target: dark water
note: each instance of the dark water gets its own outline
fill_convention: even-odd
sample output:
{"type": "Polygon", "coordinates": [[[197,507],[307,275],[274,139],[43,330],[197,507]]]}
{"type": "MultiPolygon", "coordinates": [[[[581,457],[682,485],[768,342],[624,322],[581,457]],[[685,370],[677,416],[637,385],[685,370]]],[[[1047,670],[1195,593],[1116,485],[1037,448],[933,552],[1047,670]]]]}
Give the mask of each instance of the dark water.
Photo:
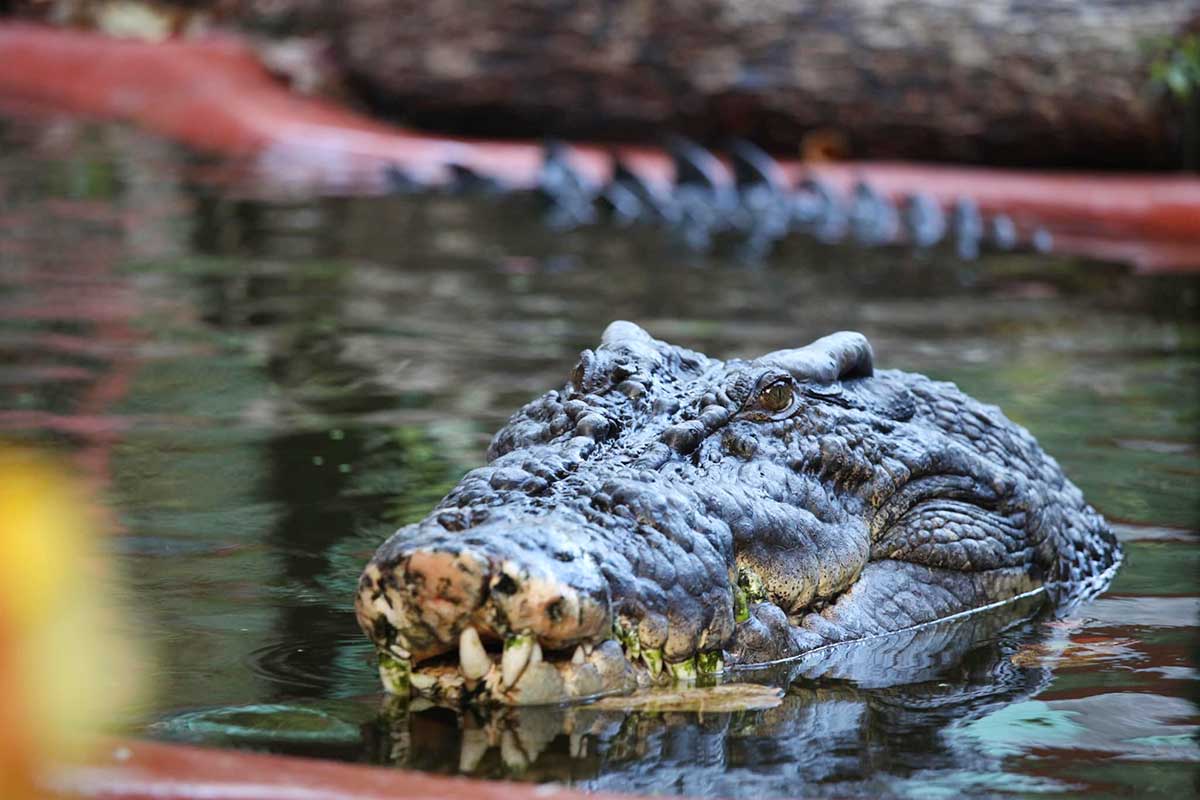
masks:
{"type": "Polygon", "coordinates": [[[1070,793],[1184,797],[1196,790],[1200,524],[1200,325],[1200,279],[1133,277],[1117,266],[1012,254],[965,264],[943,256],[792,245],[764,265],[681,255],[657,233],[609,230],[568,235],[547,233],[527,204],[446,199],[253,199],[253,192],[213,188],[212,165],[124,128],[0,121],[0,435],[67,453],[101,487],[120,530],[107,543],[128,578],[124,593],[154,654],[157,691],[130,723],[141,735],[603,789],[754,797],[799,794],[924,796],[1070,793]],[[879,363],[949,378],[1030,428],[1121,533],[1127,563],[1105,596],[1060,621],[1011,615],[982,624],[968,646],[904,647],[885,670],[821,678],[817,666],[770,677],[788,687],[782,704],[769,710],[698,714],[541,710],[483,718],[434,710],[384,715],[369,653],[349,610],[357,573],[375,545],[399,524],[420,515],[482,454],[490,434],[520,403],[562,381],[580,348],[594,346],[606,322],[633,318],[658,336],[720,356],[753,355],[852,327],[872,338],[879,363]]]}

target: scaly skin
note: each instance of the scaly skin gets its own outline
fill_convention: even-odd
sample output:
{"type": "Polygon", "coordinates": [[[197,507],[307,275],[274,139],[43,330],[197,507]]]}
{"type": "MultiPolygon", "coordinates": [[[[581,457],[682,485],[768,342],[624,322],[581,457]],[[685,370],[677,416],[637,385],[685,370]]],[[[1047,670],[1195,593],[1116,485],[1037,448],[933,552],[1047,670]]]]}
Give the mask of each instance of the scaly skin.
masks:
{"type": "Polygon", "coordinates": [[[792,657],[820,647],[898,631],[1037,591],[1060,606],[1105,582],[1120,559],[1119,547],[1104,522],[1026,431],[948,384],[897,371],[874,372],[870,346],[860,334],[842,333],[750,361],[721,361],[659,341],[629,322],[610,324],[597,351],[584,351],[567,384],[523,407],[493,439],[486,466],[471,471],[424,521],[401,529],[380,547],[362,576],[357,599],[358,620],[380,650],[385,687],[450,702],[474,699],[514,704],[554,702],[792,657]]]}

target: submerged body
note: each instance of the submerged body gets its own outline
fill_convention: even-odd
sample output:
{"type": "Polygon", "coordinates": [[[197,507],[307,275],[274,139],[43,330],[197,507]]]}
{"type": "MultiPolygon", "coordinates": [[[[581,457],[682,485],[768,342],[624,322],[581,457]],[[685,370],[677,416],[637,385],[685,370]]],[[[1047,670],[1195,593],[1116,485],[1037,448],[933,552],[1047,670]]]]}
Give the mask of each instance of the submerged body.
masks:
{"type": "Polygon", "coordinates": [[[1037,592],[1059,606],[1105,582],[1120,559],[1119,547],[1102,519],[1025,430],[949,385],[914,374],[874,370],[870,346],[860,334],[842,333],[750,361],[721,361],[659,341],[629,322],[610,324],[597,351],[584,351],[567,384],[524,406],[493,439],[486,466],[471,471],[424,521],[401,529],[379,548],[359,582],[358,621],[378,647],[385,686],[394,693],[418,693],[447,703],[473,699],[515,704],[558,702],[793,657],[825,646],[892,633],[1037,592]]]}

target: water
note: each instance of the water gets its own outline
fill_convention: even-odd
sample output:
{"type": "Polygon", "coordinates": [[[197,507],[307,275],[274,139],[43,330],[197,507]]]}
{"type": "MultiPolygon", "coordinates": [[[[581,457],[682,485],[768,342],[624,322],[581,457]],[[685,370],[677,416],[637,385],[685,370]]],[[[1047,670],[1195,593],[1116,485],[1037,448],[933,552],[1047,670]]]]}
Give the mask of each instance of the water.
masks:
{"type": "Polygon", "coordinates": [[[600,789],[756,797],[786,794],[940,796],[1087,792],[1181,797],[1193,791],[1200,754],[1196,706],[1200,547],[1198,277],[1133,277],[1117,266],[1024,255],[991,256],[967,265],[947,256],[792,244],[764,265],[682,255],[656,233],[635,230],[550,234],[526,203],[441,198],[353,199],[265,198],[211,180],[220,167],[126,128],[57,121],[0,124],[0,435],[60,451],[100,488],[117,531],[105,543],[127,578],[124,594],[152,651],[155,691],[128,723],[139,735],[600,789]],[[420,516],[481,456],[490,435],[520,403],[562,381],[580,349],[595,345],[604,324],[618,316],[635,320],[660,337],[717,355],[749,356],[852,327],[871,337],[879,363],[951,379],[1029,428],[1118,529],[1128,562],[1104,597],[1060,621],[1011,615],[982,624],[971,647],[907,647],[886,679],[775,673],[788,692],[774,709],[720,713],[545,710],[482,717],[435,710],[388,714],[350,608],[356,575],[376,544],[400,524],[420,516]]]}

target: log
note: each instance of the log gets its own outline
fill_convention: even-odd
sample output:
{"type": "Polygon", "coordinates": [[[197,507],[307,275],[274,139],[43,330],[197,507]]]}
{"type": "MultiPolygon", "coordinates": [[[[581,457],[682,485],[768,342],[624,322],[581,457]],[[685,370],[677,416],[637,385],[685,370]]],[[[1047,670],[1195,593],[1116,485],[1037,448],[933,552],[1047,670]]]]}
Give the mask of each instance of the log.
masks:
{"type": "Polygon", "coordinates": [[[1149,79],[1153,45],[1200,23],[1200,6],[1193,0],[1052,0],[992,2],[949,0],[796,0],[792,2],[593,0],[491,0],[485,4],[463,0],[345,0],[333,32],[343,63],[377,109],[413,122],[469,135],[545,136],[648,141],[670,129],[714,145],[733,135],[785,154],[814,131],[832,135],[857,159],[917,159],[1019,166],[1162,168],[1181,163],[1179,117],[1152,91],[1149,79]]]}

